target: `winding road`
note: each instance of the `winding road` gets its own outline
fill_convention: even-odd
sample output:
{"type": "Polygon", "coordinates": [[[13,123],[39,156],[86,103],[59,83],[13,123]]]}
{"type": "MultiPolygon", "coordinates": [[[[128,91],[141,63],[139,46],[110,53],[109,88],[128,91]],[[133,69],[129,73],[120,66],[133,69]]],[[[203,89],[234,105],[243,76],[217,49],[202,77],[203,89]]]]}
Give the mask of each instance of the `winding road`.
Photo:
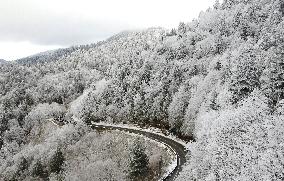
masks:
{"type": "Polygon", "coordinates": [[[177,158],[177,165],[175,169],[163,180],[167,181],[173,181],[178,175],[181,170],[183,165],[186,161],[186,154],[187,152],[184,146],[174,140],[161,135],[150,132],[148,132],[144,130],[140,130],[122,127],[117,126],[101,125],[91,124],[93,125],[89,125],[93,128],[91,129],[104,130],[117,130],[132,133],[142,135],[147,137],[151,139],[165,144],[169,146],[176,152],[177,158]]]}

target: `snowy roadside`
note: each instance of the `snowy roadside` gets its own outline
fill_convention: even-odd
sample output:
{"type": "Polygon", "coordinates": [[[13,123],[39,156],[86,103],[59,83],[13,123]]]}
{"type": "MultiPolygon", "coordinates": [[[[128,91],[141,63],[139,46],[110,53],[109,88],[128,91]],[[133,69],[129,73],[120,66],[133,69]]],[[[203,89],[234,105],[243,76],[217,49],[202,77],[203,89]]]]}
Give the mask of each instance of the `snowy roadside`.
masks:
{"type": "MultiPolygon", "coordinates": [[[[103,126],[112,126],[116,127],[125,128],[136,130],[142,130],[146,132],[152,133],[168,138],[182,145],[188,150],[189,150],[188,145],[189,144],[180,139],[172,134],[168,132],[166,133],[168,134],[164,134],[161,129],[152,127],[146,128],[139,127],[139,125],[135,124],[116,124],[112,123],[98,122],[90,122],[94,125],[103,126]]],[[[76,118],[74,119],[73,117],[74,121],[76,118]]]]}
{"type": "MultiPolygon", "coordinates": [[[[99,126],[104,127],[104,126],[108,127],[121,128],[133,130],[137,130],[151,133],[170,139],[182,145],[188,150],[189,150],[188,145],[188,143],[187,143],[173,135],[169,133],[167,133],[167,135],[163,133],[161,129],[151,127],[149,128],[142,128],[137,125],[133,124],[117,124],[101,122],[97,123],[92,121],[91,124],[95,126],[99,126]]],[[[160,181],[164,180],[166,178],[172,174],[175,169],[178,165],[178,156],[175,150],[169,145],[163,142],[160,142],[154,139],[146,138],[153,141],[155,141],[161,145],[162,146],[168,148],[167,150],[170,155],[172,156],[172,160],[168,167],[167,167],[166,171],[159,180],[160,181]]],[[[82,120],[73,116],[73,120],[77,122],[81,122],[82,120]]],[[[133,134],[136,135],[146,137],[144,136],[139,134],[123,131],[126,133],[133,135],[133,134]]]]}
{"type": "MultiPolygon", "coordinates": [[[[91,124],[93,125],[104,126],[111,126],[121,128],[126,128],[135,130],[139,130],[147,132],[152,133],[165,137],[174,141],[182,145],[187,149],[185,150],[189,150],[189,143],[188,143],[184,141],[172,134],[167,131],[167,134],[164,134],[162,130],[158,128],[151,127],[147,128],[143,128],[136,124],[124,124],[120,123],[118,124],[102,122],[93,122],[92,120],[91,124]]],[[[76,122],[82,122],[82,120],[74,116],[71,118],[76,122]]],[[[60,126],[60,125],[56,123],[53,119],[46,119],[54,124],[58,126],[60,126]]]]}
{"type": "Polygon", "coordinates": [[[160,181],[162,181],[170,175],[174,170],[177,166],[178,160],[179,159],[175,151],[168,145],[164,143],[162,143],[158,142],[161,144],[165,145],[168,149],[169,152],[171,152],[171,156],[173,156],[173,158],[171,162],[168,166],[165,173],[162,176],[159,180],[160,181]]]}
{"type": "Polygon", "coordinates": [[[150,142],[154,142],[160,146],[160,147],[165,148],[166,148],[168,154],[170,155],[171,159],[171,160],[168,165],[163,174],[159,180],[160,181],[162,181],[170,175],[174,170],[177,166],[178,161],[178,157],[176,153],[172,148],[172,147],[165,143],[146,137],[143,135],[135,133],[133,133],[125,131],[116,130],[114,131],[124,132],[126,134],[137,137],[142,137],[148,141],[150,142]]]}

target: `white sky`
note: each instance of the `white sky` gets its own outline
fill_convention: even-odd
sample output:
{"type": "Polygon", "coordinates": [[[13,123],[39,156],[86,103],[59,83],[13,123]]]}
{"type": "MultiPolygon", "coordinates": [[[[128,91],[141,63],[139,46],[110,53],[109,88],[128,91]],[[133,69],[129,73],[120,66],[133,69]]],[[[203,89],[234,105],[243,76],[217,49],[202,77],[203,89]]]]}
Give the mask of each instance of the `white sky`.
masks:
{"type": "Polygon", "coordinates": [[[72,45],[92,43],[109,37],[121,31],[126,30],[154,27],[176,28],[180,22],[190,22],[193,18],[197,18],[200,11],[205,10],[214,4],[215,0],[0,0],[0,59],[11,60],[26,56],[46,50],[62,47],[67,47],[72,45]]]}

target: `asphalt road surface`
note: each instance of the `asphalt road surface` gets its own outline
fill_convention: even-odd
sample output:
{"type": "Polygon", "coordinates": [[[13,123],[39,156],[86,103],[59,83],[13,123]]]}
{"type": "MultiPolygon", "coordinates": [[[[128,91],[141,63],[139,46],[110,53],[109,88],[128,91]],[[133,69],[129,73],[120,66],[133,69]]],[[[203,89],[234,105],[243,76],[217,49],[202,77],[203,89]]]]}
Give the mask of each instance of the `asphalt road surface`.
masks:
{"type": "Polygon", "coordinates": [[[154,140],[164,143],[169,146],[176,152],[177,158],[177,166],[170,175],[169,175],[163,180],[168,181],[173,181],[178,175],[181,170],[183,165],[186,161],[186,154],[187,152],[184,146],[181,144],[165,136],[161,136],[161,135],[145,131],[128,128],[122,128],[122,127],[98,125],[93,124],[93,125],[90,126],[94,129],[101,130],[117,130],[132,133],[142,135],[154,140]]]}

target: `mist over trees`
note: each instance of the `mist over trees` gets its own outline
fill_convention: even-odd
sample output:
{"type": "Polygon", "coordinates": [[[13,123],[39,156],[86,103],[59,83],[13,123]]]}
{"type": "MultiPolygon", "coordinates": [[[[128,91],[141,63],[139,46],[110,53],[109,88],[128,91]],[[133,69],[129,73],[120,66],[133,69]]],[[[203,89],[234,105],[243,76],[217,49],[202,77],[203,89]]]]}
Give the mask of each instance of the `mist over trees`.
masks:
{"type": "MultiPolygon", "coordinates": [[[[49,171],[47,163],[50,159],[42,160],[33,158],[37,153],[30,153],[30,158],[24,157],[18,158],[18,154],[45,132],[41,128],[49,118],[54,118],[59,122],[74,125],[73,115],[85,121],[104,121],[117,123],[121,122],[155,126],[166,129],[181,137],[193,137],[195,141],[189,144],[190,151],[189,160],[178,179],[183,180],[283,180],[284,100],[284,7],[282,0],[226,0],[222,3],[217,3],[205,12],[201,12],[198,18],[188,23],[182,23],[175,29],[169,31],[161,28],[154,28],[136,32],[124,32],[89,48],[78,48],[59,56],[42,56],[40,62],[38,57],[32,57],[11,64],[0,64],[0,134],[0,175],[11,173],[9,169],[14,170],[13,174],[36,173],[35,177],[44,175],[49,171]]],[[[79,142],[87,130],[75,125],[73,137],[62,142],[62,144],[79,142]]],[[[117,171],[118,178],[124,178],[122,173],[117,171]]],[[[58,135],[53,135],[51,139],[60,139],[58,135]]],[[[116,165],[110,161],[104,164],[116,165]]]]}

